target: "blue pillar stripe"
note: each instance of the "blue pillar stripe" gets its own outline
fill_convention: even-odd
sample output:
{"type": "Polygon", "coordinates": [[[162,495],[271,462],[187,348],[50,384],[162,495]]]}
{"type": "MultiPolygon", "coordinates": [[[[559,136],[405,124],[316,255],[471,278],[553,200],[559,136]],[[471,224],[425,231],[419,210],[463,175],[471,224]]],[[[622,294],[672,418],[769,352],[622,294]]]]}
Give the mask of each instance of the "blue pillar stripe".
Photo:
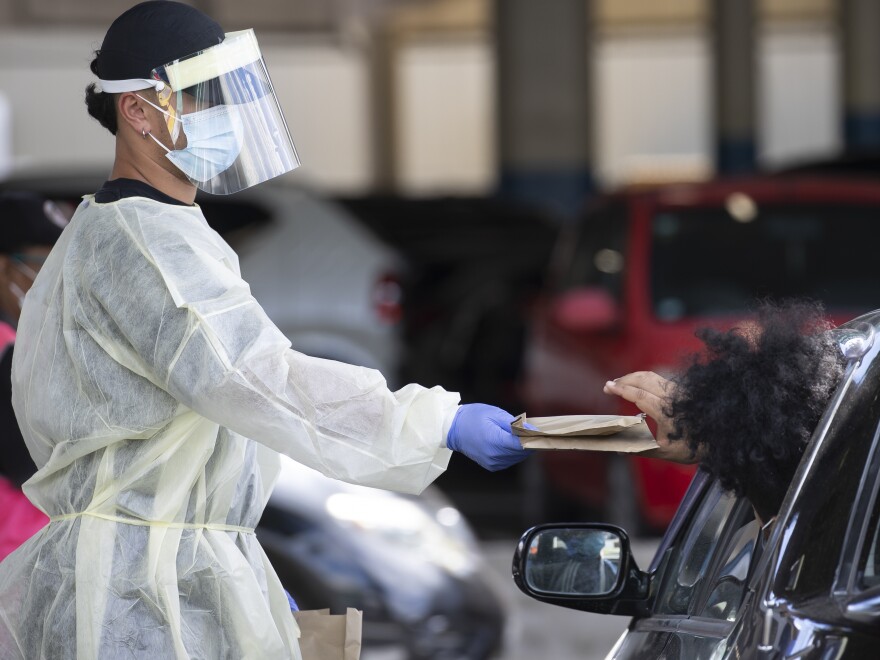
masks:
{"type": "Polygon", "coordinates": [[[756,147],[754,139],[743,138],[733,139],[720,138],[716,145],[716,168],[718,173],[724,175],[741,174],[754,172],[756,168],[756,147]]]}
{"type": "Polygon", "coordinates": [[[847,113],[844,119],[844,139],[848,149],[859,149],[880,147],[880,113],[874,114],[867,114],[847,113]]]}
{"type": "Polygon", "coordinates": [[[587,199],[595,190],[595,183],[589,167],[564,169],[521,169],[501,168],[498,190],[499,195],[517,200],[535,204],[549,209],[560,215],[562,220],[570,220],[580,213],[587,199]]]}

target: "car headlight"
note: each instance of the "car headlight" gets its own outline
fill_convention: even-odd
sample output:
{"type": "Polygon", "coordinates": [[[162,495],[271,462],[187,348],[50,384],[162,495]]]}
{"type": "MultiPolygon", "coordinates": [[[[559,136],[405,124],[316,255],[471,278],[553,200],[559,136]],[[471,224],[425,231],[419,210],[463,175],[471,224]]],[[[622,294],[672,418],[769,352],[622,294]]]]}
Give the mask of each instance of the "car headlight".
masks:
{"type": "Polygon", "coordinates": [[[370,536],[378,538],[401,551],[413,553],[447,570],[458,577],[465,577],[475,570],[475,555],[463,540],[443,527],[456,524],[461,518],[457,511],[451,507],[442,508],[442,518],[439,522],[414,501],[395,497],[367,497],[362,494],[344,493],[333,493],[327,499],[325,505],[327,513],[343,526],[354,528],[370,536]]]}

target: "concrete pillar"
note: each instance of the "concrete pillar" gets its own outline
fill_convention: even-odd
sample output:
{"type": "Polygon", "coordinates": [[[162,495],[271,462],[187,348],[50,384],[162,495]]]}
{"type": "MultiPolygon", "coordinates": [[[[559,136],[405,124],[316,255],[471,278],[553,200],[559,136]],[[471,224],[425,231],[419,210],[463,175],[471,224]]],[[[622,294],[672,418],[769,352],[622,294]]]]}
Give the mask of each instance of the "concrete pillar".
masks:
{"type": "Polygon", "coordinates": [[[753,171],[755,167],[755,145],[757,137],[757,113],[755,105],[756,74],[755,27],[755,0],[712,0],[711,10],[711,35],[713,60],[712,87],[715,116],[715,166],[719,174],[735,174],[753,171]]]}
{"type": "Polygon", "coordinates": [[[591,167],[592,153],[590,136],[592,109],[590,101],[589,31],[590,15],[588,0],[494,0],[493,9],[496,41],[499,172],[499,191],[503,195],[548,206],[568,217],[580,209],[593,186],[591,167]]]}
{"type": "Polygon", "coordinates": [[[880,148],[880,3],[876,0],[840,0],[840,19],[844,106],[843,111],[845,144],[849,150],[880,148]]]}
{"type": "Polygon", "coordinates": [[[395,96],[395,76],[396,34],[385,24],[376,24],[373,28],[367,52],[370,76],[370,98],[372,169],[372,187],[375,192],[390,193],[395,191],[397,182],[396,155],[396,138],[395,123],[397,119],[395,96]]]}

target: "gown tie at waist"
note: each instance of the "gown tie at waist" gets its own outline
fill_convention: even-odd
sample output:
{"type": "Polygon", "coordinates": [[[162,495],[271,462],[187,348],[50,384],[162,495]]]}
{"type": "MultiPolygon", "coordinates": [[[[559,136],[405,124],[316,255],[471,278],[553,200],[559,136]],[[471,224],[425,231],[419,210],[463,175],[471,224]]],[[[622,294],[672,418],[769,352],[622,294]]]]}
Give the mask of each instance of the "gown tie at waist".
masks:
{"type": "Polygon", "coordinates": [[[254,528],[218,523],[192,523],[146,520],[127,518],[97,512],[86,511],[59,515],[50,517],[49,522],[51,523],[74,519],[83,516],[87,516],[124,524],[149,527],[158,527],[176,529],[204,529],[216,531],[234,532],[246,534],[254,534],[254,528]]]}

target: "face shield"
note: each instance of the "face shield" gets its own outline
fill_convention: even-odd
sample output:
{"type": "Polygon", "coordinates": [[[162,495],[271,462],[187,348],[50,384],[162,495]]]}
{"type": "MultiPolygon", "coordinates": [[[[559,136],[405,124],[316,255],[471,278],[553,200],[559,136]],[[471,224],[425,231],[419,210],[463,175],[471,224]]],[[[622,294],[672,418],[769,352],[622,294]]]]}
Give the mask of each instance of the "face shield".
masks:
{"type": "Polygon", "coordinates": [[[153,69],[151,80],[100,81],[102,90],[111,93],[134,90],[131,84],[140,83],[138,89],[155,88],[159,105],[152,104],[164,114],[172,144],[171,148],[156,139],[168,152],[167,157],[200,189],[211,194],[231,194],[295,169],[300,163],[265,65],[253,29],[226,34],[222,43],[153,69]]]}

